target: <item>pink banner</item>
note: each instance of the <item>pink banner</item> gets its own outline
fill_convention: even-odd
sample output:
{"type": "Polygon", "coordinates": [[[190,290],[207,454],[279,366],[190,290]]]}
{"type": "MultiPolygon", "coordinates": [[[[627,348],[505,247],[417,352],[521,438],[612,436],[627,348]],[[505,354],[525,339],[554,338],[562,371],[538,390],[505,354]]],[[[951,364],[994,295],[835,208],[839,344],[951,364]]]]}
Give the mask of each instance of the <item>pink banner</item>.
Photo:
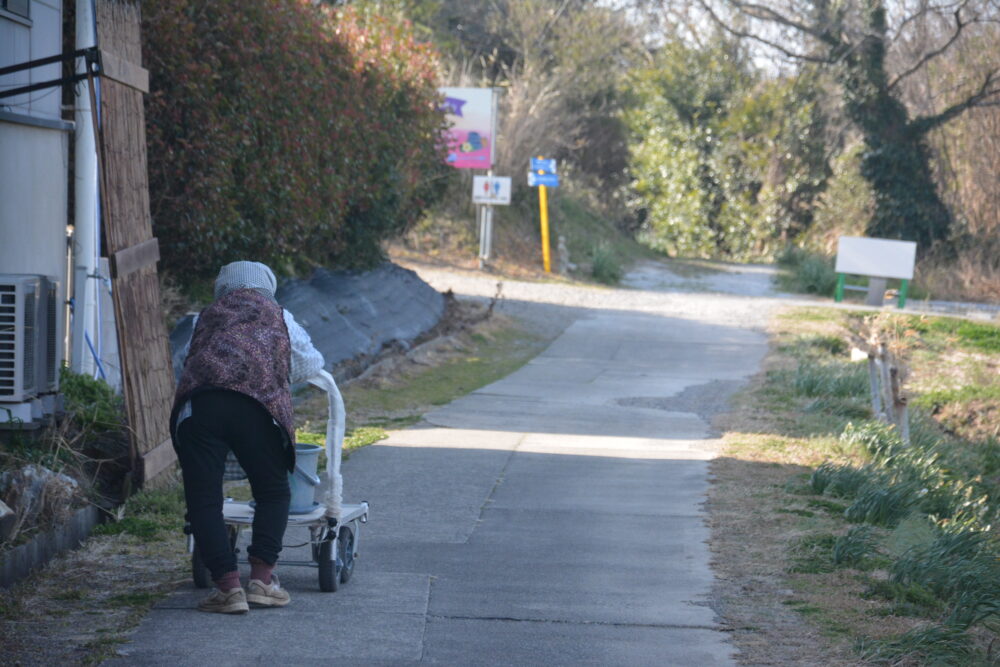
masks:
{"type": "Polygon", "coordinates": [[[440,92],[445,96],[444,107],[452,126],[446,133],[448,152],[446,160],[452,167],[488,170],[492,167],[493,157],[494,91],[488,88],[441,88],[440,92]]]}

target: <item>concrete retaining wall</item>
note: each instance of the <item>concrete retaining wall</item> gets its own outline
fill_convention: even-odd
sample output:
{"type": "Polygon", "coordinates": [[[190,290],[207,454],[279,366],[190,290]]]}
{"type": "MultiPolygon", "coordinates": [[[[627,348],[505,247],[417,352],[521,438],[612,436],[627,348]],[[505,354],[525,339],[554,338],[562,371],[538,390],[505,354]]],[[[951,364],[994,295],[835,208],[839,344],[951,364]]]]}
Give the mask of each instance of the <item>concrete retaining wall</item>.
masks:
{"type": "MultiPolygon", "coordinates": [[[[291,280],[280,285],[276,294],[278,302],[291,313],[310,335],[315,346],[324,356],[328,369],[362,357],[374,356],[387,344],[398,342],[406,345],[437,324],[445,310],[445,297],[423,281],[412,271],[386,261],[373,270],[365,272],[316,270],[309,280],[291,280]]],[[[192,318],[188,317],[180,322],[170,335],[175,373],[179,376],[183,360],[179,354],[192,332],[192,318]]]]}

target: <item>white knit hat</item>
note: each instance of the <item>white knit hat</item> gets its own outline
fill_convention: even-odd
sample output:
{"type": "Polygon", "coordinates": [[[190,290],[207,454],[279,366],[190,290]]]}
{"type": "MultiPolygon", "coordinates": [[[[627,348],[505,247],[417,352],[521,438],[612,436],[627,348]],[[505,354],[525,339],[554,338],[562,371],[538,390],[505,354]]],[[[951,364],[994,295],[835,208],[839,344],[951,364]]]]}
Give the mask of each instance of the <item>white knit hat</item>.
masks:
{"type": "Polygon", "coordinates": [[[222,267],[215,282],[214,293],[216,300],[232,291],[240,289],[252,289],[274,300],[277,284],[276,279],[270,268],[262,263],[251,261],[236,261],[222,267]]]}

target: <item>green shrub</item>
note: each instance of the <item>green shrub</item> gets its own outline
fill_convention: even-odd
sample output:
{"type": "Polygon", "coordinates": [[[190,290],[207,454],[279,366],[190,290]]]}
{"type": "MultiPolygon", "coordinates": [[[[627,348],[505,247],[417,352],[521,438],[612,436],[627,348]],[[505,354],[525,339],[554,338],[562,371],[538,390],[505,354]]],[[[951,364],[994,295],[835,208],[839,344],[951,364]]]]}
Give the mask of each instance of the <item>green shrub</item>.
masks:
{"type": "Polygon", "coordinates": [[[875,461],[882,463],[891,458],[902,451],[903,445],[902,439],[894,426],[873,420],[869,420],[859,424],[849,423],[845,428],[840,437],[841,443],[849,448],[858,449],[866,453],[875,461]]]}
{"type": "Polygon", "coordinates": [[[814,348],[835,356],[846,354],[848,350],[848,344],[842,337],[831,335],[812,335],[808,336],[804,336],[797,341],[798,344],[807,348],[814,348]]]}
{"type": "Polygon", "coordinates": [[[847,498],[855,498],[864,487],[878,484],[883,480],[878,471],[868,466],[858,468],[848,465],[835,464],[830,462],[824,462],[813,473],[810,479],[811,486],[815,493],[847,498]]]}
{"type": "Polygon", "coordinates": [[[1000,612],[1000,552],[996,538],[985,531],[970,530],[960,525],[950,525],[942,530],[932,543],[912,548],[893,564],[890,571],[892,582],[904,585],[917,584],[929,590],[950,604],[952,609],[949,619],[953,624],[967,627],[1000,612]]]}
{"type": "Polygon", "coordinates": [[[453,170],[445,164],[435,54],[429,46],[417,44],[408,25],[389,22],[370,12],[292,0],[222,0],[206,3],[189,0],[149,0],[143,3],[143,47],[152,85],[146,103],[151,211],[163,258],[162,267],[185,284],[214,274],[220,264],[237,259],[261,259],[282,274],[321,265],[360,266],[381,257],[380,242],[404,232],[441,193],[453,170]]]}
{"type": "Polygon", "coordinates": [[[869,383],[866,369],[862,366],[850,364],[819,364],[807,361],[802,361],[793,375],[793,385],[796,392],[801,395],[809,397],[856,397],[868,395],[869,383]]]}
{"type": "Polygon", "coordinates": [[[141,491],[127,500],[125,504],[120,508],[117,520],[101,524],[94,529],[93,535],[116,535],[125,534],[149,541],[160,539],[163,535],[173,533],[179,535],[183,527],[186,508],[182,489],[179,484],[162,489],[141,491]]]}
{"type": "Polygon", "coordinates": [[[866,486],[860,490],[853,504],[849,506],[845,512],[845,517],[851,522],[864,522],[891,528],[908,515],[918,501],[921,489],[917,483],[909,481],[899,481],[885,486],[879,485],[866,486]]]}
{"type": "Polygon", "coordinates": [[[65,409],[77,422],[81,427],[101,431],[113,430],[121,427],[123,423],[123,400],[106,382],[76,373],[63,366],[60,370],[60,390],[63,395],[65,409]]]}
{"type": "Polygon", "coordinates": [[[967,665],[976,652],[963,628],[949,625],[931,625],[914,629],[893,640],[874,641],[858,648],[863,657],[874,662],[897,665],[909,664],[946,665],[967,665]]]}
{"type": "Polygon", "coordinates": [[[834,564],[841,566],[848,566],[863,567],[876,551],[877,542],[875,533],[870,526],[852,526],[846,534],[837,538],[833,545],[832,556],[834,564]]]}
{"type": "Polygon", "coordinates": [[[875,579],[870,582],[868,589],[862,597],[869,598],[880,598],[894,602],[892,613],[896,615],[923,616],[939,611],[942,606],[941,601],[930,591],[924,587],[917,584],[904,585],[893,581],[881,579],[875,579]]]}
{"type": "Polygon", "coordinates": [[[595,244],[591,251],[592,268],[591,273],[592,277],[599,282],[610,285],[615,285],[620,281],[623,273],[621,265],[616,254],[611,246],[607,243],[602,241],[595,244]]]}
{"type": "Polygon", "coordinates": [[[790,291],[822,295],[833,296],[836,287],[837,279],[833,259],[827,256],[810,252],[799,248],[789,247],[779,258],[779,264],[788,271],[781,281],[781,287],[790,291]]]}

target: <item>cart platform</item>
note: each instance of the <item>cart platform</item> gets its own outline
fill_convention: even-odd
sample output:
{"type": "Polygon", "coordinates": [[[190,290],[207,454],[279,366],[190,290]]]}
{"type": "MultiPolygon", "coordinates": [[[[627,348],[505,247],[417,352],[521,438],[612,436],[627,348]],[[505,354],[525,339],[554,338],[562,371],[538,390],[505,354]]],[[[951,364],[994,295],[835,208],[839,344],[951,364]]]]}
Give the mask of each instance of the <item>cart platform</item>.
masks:
{"type": "MultiPolygon", "coordinates": [[[[224,521],[228,524],[243,526],[252,526],[254,510],[248,502],[227,499],[224,503],[223,508],[224,521]]],[[[326,508],[318,504],[311,512],[300,514],[290,514],[288,518],[288,526],[307,526],[319,523],[326,524],[326,508]]],[[[345,525],[357,519],[366,522],[369,507],[366,501],[358,504],[343,503],[341,512],[340,523],[345,525]]]]}

